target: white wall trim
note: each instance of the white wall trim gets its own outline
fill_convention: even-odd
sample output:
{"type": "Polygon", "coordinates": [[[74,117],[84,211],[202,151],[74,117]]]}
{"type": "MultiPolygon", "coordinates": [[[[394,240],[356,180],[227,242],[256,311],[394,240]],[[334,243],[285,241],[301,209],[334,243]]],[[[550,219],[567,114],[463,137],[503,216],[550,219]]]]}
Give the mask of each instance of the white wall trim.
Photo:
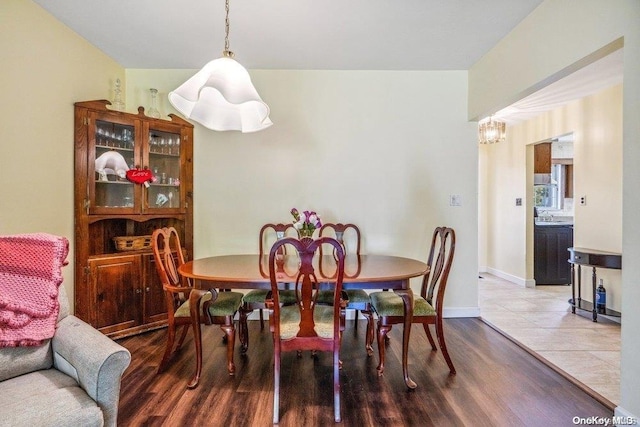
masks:
{"type": "Polygon", "coordinates": [[[480,317],[480,307],[445,307],[443,310],[443,318],[463,318],[480,317]]]}
{"type": "Polygon", "coordinates": [[[535,280],[531,279],[526,279],[516,276],[504,272],[490,267],[486,267],[486,272],[491,274],[495,276],[511,282],[520,286],[528,288],[535,288],[535,280]]]}
{"type": "MultiPolygon", "coordinates": [[[[639,417],[634,415],[630,412],[620,406],[617,406],[614,411],[614,417],[617,417],[615,418],[621,417],[625,419],[637,421],[639,417]]],[[[631,424],[631,422],[627,424],[614,424],[617,426],[620,425],[626,425],[631,424]]],[[[622,420],[623,422],[623,423],[627,420],[622,420]]]]}

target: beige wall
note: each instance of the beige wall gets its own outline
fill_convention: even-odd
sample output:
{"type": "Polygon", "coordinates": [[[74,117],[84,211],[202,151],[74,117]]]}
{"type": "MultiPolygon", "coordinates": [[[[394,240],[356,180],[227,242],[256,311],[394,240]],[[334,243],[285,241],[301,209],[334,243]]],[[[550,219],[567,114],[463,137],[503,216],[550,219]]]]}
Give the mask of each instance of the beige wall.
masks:
{"type": "MultiPolygon", "coordinates": [[[[109,97],[116,77],[124,78],[124,69],[30,0],[3,0],[0,6],[0,56],[2,65],[0,71],[0,182],[0,234],[44,232],[65,236],[69,239],[73,250],[73,186],[74,164],[73,139],[73,103],[79,100],[109,97]]],[[[69,257],[70,265],[64,269],[65,285],[69,295],[73,295],[73,251],[69,257]]]]}
{"type": "MultiPolygon", "coordinates": [[[[618,252],[622,251],[622,85],[618,85],[508,128],[508,140],[503,143],[479,147],[484,160],[480,174],[486,185],[479,197],[486,207],[481,216],[481,226],[485,231],[485,241],[481,243],[485,265],[489,270],[520,283],[533,280],[533,206],[532,181],[533,173],[531,144],[569,133],[574,134],[574,198],[586,195],[588,203],[584,207],[575,202],[574,215],[574,246],[618,252]],[[523,197],[523,206],[515,206],[515,197],[523,197]]],[[[604,281],[607,289],[609,306],[616,310],[621,310],[621,275],[619,271],[602,269],[597,272],[604,281]]],[[[590,284],[590,271],[583,271],[583,284],[590,284]]],[[[590,300],[589,288],[585,288],[585,299],[590,300]]]]}
{"type": "MultiPolygon", "coordinates": [[[[364,249],[370,253],[383,253],[426,259],[431,232],[437,225],[450,225],[457,230],[458,243],[446,304],[449,316],[477,314],[477,152],[475,125],[466,120],[467,73],[460,71],[436,72],[392,72],[251,70],[251,74],[258,91],[271,108],[272,127],[256,134],[212,132],[196,124],[194,139],[195,252],[197,256],[257,251],[257,232],[265,222],[288,222],[291,207],[315,209],[325,221],[357,223],[364,232],[364,249]],[[449,207],[449,194],[459,194],[464,202],[460,207],[449,207]]],[[[148,87],[159,89],[163,115],[173,111],[166,100],[166,94],[193,74],[195,70],[127,70],[127,96],[134,111],[137,104],[148,105],[148,87]]]]}
{"type": "Polygon", "coordinates": [[[640,223],[636,220],[640,209],[640,194],[637,184],[640,180],[640,143],[640,72],[640,3],[636,0],[546,0],[476,64],[469,70],[469,118],[473,120],[500,109],[583,66],[624,43],[623,129],[623,144],[622,249],[623,257],[621,310],[623,314],[621,361],[621,400],[616,414],[640,416],[640,394],[636,393],[640,386],[640,342],[636,332],[640,326],[640,312],[636,309],[640,296],[640,287],[636,284],[640,273],[640,264],[633,261],[640,258],[640,223]]]}

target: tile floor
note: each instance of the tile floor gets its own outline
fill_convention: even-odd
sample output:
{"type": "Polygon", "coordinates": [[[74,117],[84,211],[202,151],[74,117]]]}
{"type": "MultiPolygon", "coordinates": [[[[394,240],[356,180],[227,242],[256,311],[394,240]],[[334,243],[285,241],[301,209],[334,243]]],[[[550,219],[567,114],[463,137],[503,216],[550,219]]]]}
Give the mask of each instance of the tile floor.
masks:
{"type": "Polygon", "coordinates": [[[620,385],[620,324],[600,317],[597,323],[591,322],[591,313],[572,314],[568,303],[571,293],[571,286],[538,286],[532,289],[521,286],[486,273],[481,273],[479,281],[479,303],[482,317],[485,321],[581,383],[609,401],[615,406],[619,405],[620,385]]]}

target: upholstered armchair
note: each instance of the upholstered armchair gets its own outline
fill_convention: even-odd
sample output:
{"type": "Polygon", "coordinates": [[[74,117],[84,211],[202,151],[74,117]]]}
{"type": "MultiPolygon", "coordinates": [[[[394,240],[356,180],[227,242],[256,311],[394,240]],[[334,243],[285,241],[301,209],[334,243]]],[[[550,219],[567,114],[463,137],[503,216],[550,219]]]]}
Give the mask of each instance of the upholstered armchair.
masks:
{"type": "Polygon", "coordinates": [[[0,422],[0,426],[60,426],[64,425],[91,426],[116,426],[121,376],[130,363],[130,352],[73,315],[69,315],[67,297],[61,285],[60,290],[61,310],[54,338],[42,346],[33,347],[0,348],[0,422]]]}
{"type": "MultiPolygon", "coordinates": [[[[0,237],[0,310],[0,417],[0,426],[112,426],[116,426],[118,410],[121,376],[130,363],[131,356],[127,350],[75,316],[69,314],[68,298],[62,285],[49,294],[53,299],[57,295],[59,303],[58,314],[52,338],[47,338],[37,345],[21,345],[23,341],[12,342],[11,337],[15,335],[7,319],[15,305],[9,302],[8,296],[20,281],[20,274],[16,274],[16,265],[10,265],[6,251],[11,249],[4,237],[0,237]]],[[[44,266],[58,265],[57,271],[65,263],[66,251],[61,259],[55,260],[30,257],[31,262],[42,262],[44,266]]],[[[60,245],[68,244],[64,238],[55,238],[60,245]]]]}

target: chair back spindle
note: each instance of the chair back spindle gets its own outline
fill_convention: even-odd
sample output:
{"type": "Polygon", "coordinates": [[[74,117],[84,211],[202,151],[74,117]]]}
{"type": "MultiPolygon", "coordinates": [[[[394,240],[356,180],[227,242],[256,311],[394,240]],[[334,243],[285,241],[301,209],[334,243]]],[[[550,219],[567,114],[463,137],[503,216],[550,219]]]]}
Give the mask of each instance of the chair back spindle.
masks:
{"type": "MultiPolygon", "coordinates": [[[[345,254],[351,254],[360,255],[361,243],[361,234],[359,229],[355,224],[349,223],[345,224],[341,223],[326,223],[320,228],[319,237],[330,236],[329,230],[333,231],[335,238],[343,247],[345,251],[345,254]]],[[[322,247],[321,249],[320,255],[323,256],[322,247]]]]}
{"type": "Polygon", "coordinates": [[[191,288],[191,284],[189,280],[178,273],[178,267],[186,262],[184,256],[181,246],[179,236],[176,229],[172,227],[168,227],[155,230],[152,236],[152,245],[156,267],[159,277],[164,289],[171,288],[185,288],[185,293],[165,292],[169,312],[173,312],[178,307],[188,299],[188,293],[191,288]]]}
{"type": "MultiPolygon", "coordinates": [[[[297,236],[297,232],[292,223],[285,224],[281,223],[274,224],[268,223],[262,227],[259,233],[259,254],[263,256],[268,254],[265,248],[271,248],[275,242],[288,236],[297,236]]],[[[280,250],[281,255],[282,254],[286,253],[286,248],[284,245],[280,250]]]]}
{"type": "Polygon", "coordinates": [[[423,278],[421,290],[421,296],[426,299],[432,306],[434,294],[437,290],[435,305],[434,308],[441,311],[445,290],[455,251],[455,232],[452,228],[446,227],[437,227],[434,231],[427,263],[430,267],[429,271],[423,278]]]}

